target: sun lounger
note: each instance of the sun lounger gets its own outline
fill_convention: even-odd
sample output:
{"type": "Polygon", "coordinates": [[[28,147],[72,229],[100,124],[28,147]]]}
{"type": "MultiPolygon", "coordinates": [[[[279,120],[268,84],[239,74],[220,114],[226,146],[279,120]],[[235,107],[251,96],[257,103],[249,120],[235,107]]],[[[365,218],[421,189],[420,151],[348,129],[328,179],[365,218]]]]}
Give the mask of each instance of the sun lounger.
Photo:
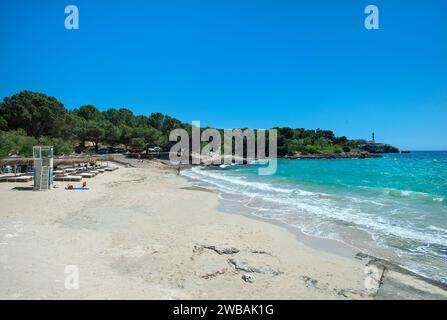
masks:
{"type": "Polygon", "coordinates": [[[81,181],[83,177],[79,175],[69,175],[65,176],[58,176],[54,177],[53,181],[66,181],[75,182],[79,182],[81,181]]]}
{"type": "Polygon", "coordinates": [[[15,182],[13,183],[20,182],[29,182],[33,180],[33,177],[31,176],[26,175],[24,176],[10,176],[2,177],[0,178],[0,182],[15,182]]]}
{"type": "Polygon", "coordinates": [[[53,174],[55,177],[59,177],[69,175],[61,170],[56,170],[52,172],[54,173],[53,174]]]}
{"type": "Polygon", "coordinates": [[[108,171],[114,171],[118,169],[118,167],[107,167],[103,170],[108,171]]]}
{"type": "Polygon", "coordinates": [[[82,176],[84,178],[92,178],[96,176],[96,174],[95,173],[87,172],[83,172],[85,173],[81,173],[80,176],[82,176]]]}

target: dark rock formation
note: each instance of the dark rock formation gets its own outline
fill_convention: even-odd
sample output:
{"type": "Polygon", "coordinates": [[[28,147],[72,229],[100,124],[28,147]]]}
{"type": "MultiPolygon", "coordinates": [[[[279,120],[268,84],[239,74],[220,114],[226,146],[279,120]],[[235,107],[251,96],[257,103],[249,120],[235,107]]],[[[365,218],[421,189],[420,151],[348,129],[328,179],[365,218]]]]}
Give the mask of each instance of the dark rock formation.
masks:
{"type": "Polygon", "coordinates": [[[305,282],[306,286],[306,287],[311,288],[317,288],[317,286],[318,280],[312,278],[308,276],[302,276],[301,279],[305,282]]]}
{"type": "Polygon", "coordinates": [[[215,251],[217,253],[220,255],[229,254],[235,254],[239,252],[240,250],[236,248],[232,247],[228,247],[211,245],[202,245],[203,248],[215,251]]]}
{"type": "Polygon", "coordinates": [[[299,159],[360,159],[375,158],[379,158],[382,156],[375,154],[373,154],[367,151],[362,151],[358,152],[352,152],[332,153],[328,153],[306,154],[302,154],[291,156],[287,156],[283,158],[285,159],[290,159],[294,160],[299,159]]]}
{"type": "Polygon", "coordinates": [[[396,147],[387,144],[375,143],[370,143],[363,145],[359,146],[360,149],[368,152],[373,154],[382,153],[399,153],[399,149],[396,147]]]}
{"type": "Polygon", "coordinates": [[[247,283],[254,283],[255,279],[255,277],[249,274],[245,274],[242,276],[242,280],[243,280],[247,283]]]}
{"type": "Polygon", "coordinates": [[[235,270],[240,271],[244,271],[250,273],[262,273],[262,272],[259,268],[251,266],[247,263],[247,262],[235,259],[228,259],[228,263],[229,263],[234,266],[235,270]]]}

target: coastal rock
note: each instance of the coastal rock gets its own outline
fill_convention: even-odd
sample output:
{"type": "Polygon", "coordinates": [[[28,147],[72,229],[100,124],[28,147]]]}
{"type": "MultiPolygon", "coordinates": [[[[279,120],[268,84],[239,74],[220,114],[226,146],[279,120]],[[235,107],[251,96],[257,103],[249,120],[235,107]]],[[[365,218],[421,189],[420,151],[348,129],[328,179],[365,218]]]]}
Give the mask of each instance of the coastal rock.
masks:
{"type": "Polygon", "coordinates": [[[228,247],[211,245],[203,245],[203,248],[209,249],[214,251],[220,255],[229,254],[235,254],[239,252],[240,250],[236,248],[232,247],[228,247]]]}
{"type": "Polygon", "coordinates": [[[365,270],[365,272],[366,276],[364,282],[365,288],[368,295],[375,295],[378,291],[382,282],[382,280],[386,267],[376,261],[371,261],[366,265],[365,270]]]}
{"type": "Polygon", "coordinates": [[[318,280],[312,278],[308,276],[301,276],[301,278],[305,283],[306,287],[311,288],[317,288],[317,286],[318,280]]]}
{"type": "Polygon", "coordinates": [[[369,153],[375,154],[380,153],[399,153],[399,149],[396,147],[386,144],[378,143],[372,142],[374,143],[369,143],[362,145],[359,146],[360,149],[364,150],[369,153]]]}
{"type": "Polygon", "coordinates": [[[269,252],[261,250],[252,250],[251,253],[255,254],[259,254],[272,256],[273,255],[269,252]]]}
{"type": "Polygon", "coordinates": [[[359,152],[354,152],[332,153],[328,153],[328,152],[312,154],[299,154],[291,156],[285,156],[284,159],[298,160],[301,159],[361,159],[376,158],[380,158],[383,156],[376,154],[375,154],[365,151],[361,151],[359,152]]]}
{"type": "Polygon", "coordinates": [[[365,292],[362,290],[346,288],[348,289],[342,289],[334,288],[333,291],[334,295],[340,298],[356,299],[360,299],[364,297],[365,297],[365,292]]]}
{"type": "Polygon", "coordinates": [[[209,273],[201,276],[201,278],[208,280],[214,278],[218,277],[217,276],[225,274],[227,271],[227,270],[225,267],[224,269],[218,270],[212,273],[209,273]]]}
{"type": "Polygon", "coordinates": [[[196,254],[201,254],[203,251],[204,247],[202,245],[196,244],[195,244],[193,249],[193,253],[196,254]]]}
{"type": "Polygon", "coordinates": [[[255,281],[255,277],[252,275],[248,274],[244,274],[243,276],[242,274],[242,280],[243,280],[247,283],[254,283],[255,281]]]}
{"type": "Polygon", "coordinates": [[[283,272],[278,270],[269,269],[268,272],[269,273],[273,276],[277,276],[283,274],[283,272]]]}
{"type": "Polygon", "coordinates": [[[238,253],[240,250],[236,248],[232,247],[219,246],[213,245],[208,245],[198,244],[196,243],[193,248],[193,255],[189,259],[194,260],[196,256],[200,256],[204,251],[204,249],[208,249],[213,251],[219,254],[220,255],[230,255],[238,253]]]}
{"type": "Polygon", "coordinates": [[[235,259],[228,259],[228,263],[234,266],[235,270],[240,271],[244,271],[250,273],[262,273],[262,271],[258,268],[252,266],[247,263],[247,262],[235,259]]]}
{"type": "Polygon", "coordinates": [[[345,289],[338,289],[334,288],[334,293],[338,296],[345,298],[349,297],[348,296],[345,289]]]}
{"type": "Polygon", "coordinates": [[[369,259],[373,258],[373,257],[367,254],[360,252],[358,252],[355,256],[356,259],[361,260],[369,259]]]}

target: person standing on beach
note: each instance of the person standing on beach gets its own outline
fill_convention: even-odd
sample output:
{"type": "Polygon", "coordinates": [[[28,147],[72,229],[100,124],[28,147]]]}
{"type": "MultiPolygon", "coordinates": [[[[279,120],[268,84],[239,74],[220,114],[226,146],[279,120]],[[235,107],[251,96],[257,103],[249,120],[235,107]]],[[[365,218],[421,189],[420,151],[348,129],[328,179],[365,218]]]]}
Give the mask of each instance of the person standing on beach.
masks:
{"type": "Polygon", "coordinates": [[[181,163],[180,161],[177,169],[177,175],[180,175],[181,167],[181,163]]]}

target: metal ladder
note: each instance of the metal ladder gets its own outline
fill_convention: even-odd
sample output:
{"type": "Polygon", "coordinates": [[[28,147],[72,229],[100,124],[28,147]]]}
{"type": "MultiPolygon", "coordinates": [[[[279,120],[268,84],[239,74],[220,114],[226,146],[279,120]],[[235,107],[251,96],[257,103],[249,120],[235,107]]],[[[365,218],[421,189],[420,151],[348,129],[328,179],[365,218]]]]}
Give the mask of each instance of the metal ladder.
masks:
{"type": "Polygon", "coordinates": [[[49,190],[49,167],[47,166],[43,166],[41,167],[40,178],[40,190],[49,190]]]}

